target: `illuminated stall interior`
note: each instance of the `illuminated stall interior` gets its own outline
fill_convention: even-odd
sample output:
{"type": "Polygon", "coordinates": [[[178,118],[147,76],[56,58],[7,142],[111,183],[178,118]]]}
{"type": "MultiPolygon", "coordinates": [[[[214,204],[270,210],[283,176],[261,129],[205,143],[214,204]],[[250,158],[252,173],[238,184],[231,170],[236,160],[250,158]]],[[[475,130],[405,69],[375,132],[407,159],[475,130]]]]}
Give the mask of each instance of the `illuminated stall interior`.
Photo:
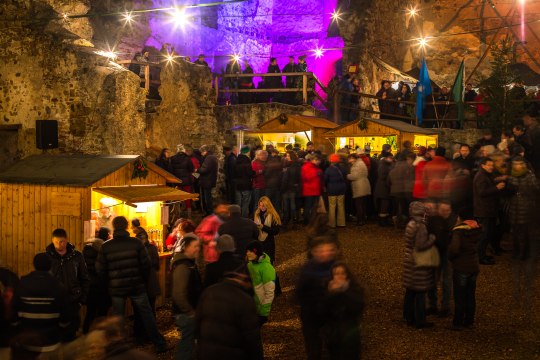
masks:
{"type": "Polygon", "coordinates": [[[263,145],[273,145],[279,152],[284,153],[287,145],[299,144],[301,148],[305,148],[308,141],[313,141],[316,148],[318,148],[324,151],[328,144],[324,142],[322,135],[328,130],[337,127],[337,124],[325,119],[316,117],[300,115],[288,115],[283,114],[273,119],[268,120],[259,125],[257,130],[246,132],[245,136],[255,140],[263,145]]]}
{"type": "Polygon", "coordinates": [[[325,139],[331,143],[336,150],[347,146],[351,149],[358,147],[363,148],[368,144],[372,154],[379,154],[382,150],[383,144],[390,144],[393,152],[400,151],[405,141],[410,141],[414,147],[424,146],[429,147],[436,147],[438,143],[438,133],[432,129],[420,128],[398,120],[390,120],[365,118],[363,124],[363,128],[360,128],[359,121],[350,122],[330,130],[324,134],[325,139]]]}
{"type": "MultiPolygon", "coordinates": [[[[96,227],[108,225],[108,221],[116,216],[123,216],[130,220],[135,218],[139,219],[141,226],[148,232],[149,241],[155,244],[160,250],[163,249],[163,239],[166,234],[166,226],[169,222],[168,216],[169,212],[168,205],[164,205],[164,201],[183,201],[189,199],[195,199],[197,195],[184,192],[167,186],[151,185],[143,185],[139,186],[106,186],[93,188],[91,196],[92,215],[90,223],[90,233],[94,233],[96,227]]],[[[133,236],[135,235],[130,227],[129,230],[133,236]]]]}

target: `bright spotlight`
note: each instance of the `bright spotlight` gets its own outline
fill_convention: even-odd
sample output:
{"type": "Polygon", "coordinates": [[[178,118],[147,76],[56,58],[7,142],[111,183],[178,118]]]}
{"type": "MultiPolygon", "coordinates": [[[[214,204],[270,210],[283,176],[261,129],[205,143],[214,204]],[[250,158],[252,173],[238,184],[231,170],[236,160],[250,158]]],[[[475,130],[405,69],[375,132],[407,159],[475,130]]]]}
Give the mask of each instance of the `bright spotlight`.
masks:
{"type": "Polygon", "coordinates": [[[419,11],[416,7],[412,7],[407,9],[407,12],[410,17],[413,17],[417,15],[419,11]]]}
{"type": "Polygon", "coordinates": [[[113,60],[117,58],[119,56],[113,51],[106,51],[100,50],[95,52],[97,54],[108,58],[111,60],[113,60]]]}
{"type": "Polygon", "coordinates": [[[315,58],[317,59],[321,58],[323,55],[325,50],[322,48],[317,48],[314,50],[315,58]]]}
{"type": "Polygon", "coordinates": [[[428,39],[426,38],[420,38],[418,41],[418,45],[422,48],[426,47],[428,43],[428,39]]]}
{"type": "Polygon", "coordinates": [[[169,53],[166,57],[167,62],[169,62],[169,63],[173,61],[174,59],[174,57],[170,54],[169,53]]]}
{"type": "Polygon", "coordinates": [[[183,27],[189,20],[189,18],[185,11],[185,9],[181,8],[176,8],[171,15],[176,26],[180,26],[183,27]]]}
{"type": "Polygon", "coordinates": [[[126,12],[121,16],[123,16],[123,20],[127,23],[131,23],[133,20],[133,16],[131,12],[126,12]]]}
{"type": "Polygon", "coordinates": [[[341,19],[341,13],[336,9],[335,8],[334,12],[331,13],[331,16],[333,21],[337,21],[341,19]]]}
{"type": "Polygon", "coordinates": [[[63,13],[62,16],[63,20],[66,21],[69,19],[69,15],[67,13],[63,13]]]}
{"type": "Polygon", "coordinates": [[[236,54],[233,55],[233,59],[235,62],[239,62],[241,58],[240,55],[236,54]]]}

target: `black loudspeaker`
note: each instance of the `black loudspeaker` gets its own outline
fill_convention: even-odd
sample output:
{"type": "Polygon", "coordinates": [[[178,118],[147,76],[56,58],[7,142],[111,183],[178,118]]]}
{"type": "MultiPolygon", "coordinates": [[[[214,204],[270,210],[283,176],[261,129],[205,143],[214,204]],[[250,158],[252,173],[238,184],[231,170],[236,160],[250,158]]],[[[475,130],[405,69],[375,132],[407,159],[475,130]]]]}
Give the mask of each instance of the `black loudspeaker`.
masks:
{"type": "Polygon", "coordinates": [[[58,148],[58,120],[36,120],[36,145],[38,149],[53,149],[58,148]]]}

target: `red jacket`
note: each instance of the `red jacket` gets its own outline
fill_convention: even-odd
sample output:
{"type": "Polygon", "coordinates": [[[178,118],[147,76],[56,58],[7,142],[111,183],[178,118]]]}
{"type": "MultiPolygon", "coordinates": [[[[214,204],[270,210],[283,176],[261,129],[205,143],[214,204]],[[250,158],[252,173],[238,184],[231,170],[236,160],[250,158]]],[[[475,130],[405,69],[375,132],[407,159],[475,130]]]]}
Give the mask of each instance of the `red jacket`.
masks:
{"type": "Polygon", "coordinates": [[[205,217],[196,229],[195,233],[200,239],[202,243],[203,254],[204,262],[209,263],[215,262],[218,260],[219,256],[216,249],[216,240],[218,236],[218,230],[223,222],[216,214],[205,217]]]}
{"type": "Polygon", "coordinates": [[[314,164],[310,162],[306,162],[302,167],[301,171],[302,191],[302,196],[320,196],[322,191],[322,171],[319,167],[314,164]]]}
{"type": "Polygon", "coordinates": [[[361,155],[360,157],[365,164],[369,172],[371,164],[371,160],[370,160],[369,156],[364,154],[365,155],[361,155]]]}
{"type": "Polygon", "coordinates": [[[415,179],[413,191],[413,198],[418,199],[423,199],[427,198],[427,190],[423,180],[424,169],[427,163],[428,162],[424,160],[424,161],[417,162],[419,163],[415,166],[415,179]]]}
{"type": "Polygon", "coordinates": [[[252,161],[252,168],[255,173],[255,175],[252,181],[253,190],[254,189],[262,189],[266,188],[265,173],[264,175],[266,168],[266,164],[256,159],[256,160],[252,161]]]}
{"type": "Polygon", "coordinates": [[[423,182],[427,188],[427,197],[432,198],[442,198],[444,195],[444,180],[451,168],[450,164],[444,157],[438,156],[434,156],[432,160],[425,165],[423,173],[423,182]]]}

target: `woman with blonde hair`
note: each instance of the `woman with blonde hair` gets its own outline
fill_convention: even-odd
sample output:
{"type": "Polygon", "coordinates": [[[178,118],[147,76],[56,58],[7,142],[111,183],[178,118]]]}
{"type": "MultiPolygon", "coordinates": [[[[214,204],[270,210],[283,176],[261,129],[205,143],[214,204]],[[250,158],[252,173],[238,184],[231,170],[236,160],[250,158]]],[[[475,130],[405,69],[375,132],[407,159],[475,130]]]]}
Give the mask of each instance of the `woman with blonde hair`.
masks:
{"type": "Polygon", "coordinates": [[[257,208],[254,214],[254,221],[259,228],[259,236],[258,240],[262,242],[263,250],[270,258],[271,263],[273,263],[275,259],[275,240],[274,238],[279,232],[281,224],[281,220],[271,201],[267,196],[264,196],[259,199],[257,208]]]}

